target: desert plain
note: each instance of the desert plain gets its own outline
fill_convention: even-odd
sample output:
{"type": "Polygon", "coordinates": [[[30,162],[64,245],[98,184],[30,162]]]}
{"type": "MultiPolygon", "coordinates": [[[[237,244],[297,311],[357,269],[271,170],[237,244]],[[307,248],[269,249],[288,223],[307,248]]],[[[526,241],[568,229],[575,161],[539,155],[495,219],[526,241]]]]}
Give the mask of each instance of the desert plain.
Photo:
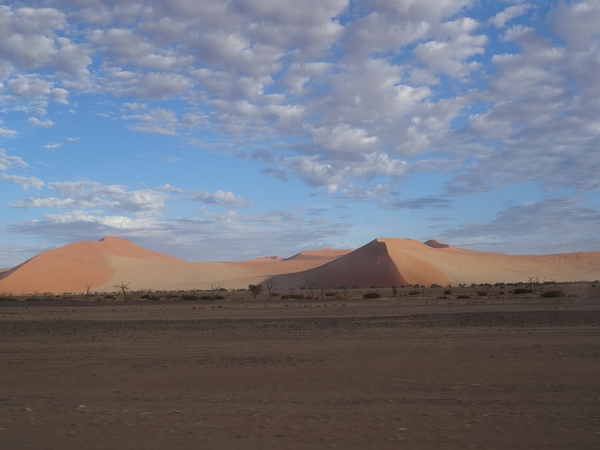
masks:
{"type": "MultiPolygon", "coordinates": [[[[131,283],[127,298],[111,289],[52,293],[52,288],[9,293],[5,283],[37,259],[5,272],[0,284],[0,353],[0,444],[6,449],[180,449],[217,448],[470,449],[595,449],[600,441],[600,288],[595,276],[595,254],[515,258],[511,267],[508,256],[479,255],[468,284],[457,278],[458,268],[428,256],[439,250],[463,255],[462,264],[468,264],[463,250],[406,242],[377,240],[366,248],[351,285],[342,278],[356,260],[356,251],[316,251],[288,259],[303,275],[278,269],[286,259],[273,257],[239,263],[196,263],[192,264],[238,264],[237,284],[273,279],[276,283],[270,299],[266,290],[256,297],[232,281],[212,279],[219,270],[206,276],[207,289],[141,289],[121,273],[114,252],[128,253],[119,257],[144,261],[146,273],[166,263],[188,267],[187,262],[151,254],[117,240],[110,257],[89,251],[77,253],[83,259],[73,262],[59,252],[51,253],[54,268],[62,266],[67,282],[74,280],[70,271],[95,265],[106,270],[96,281],[131,283]],[[502,281],[486,283],[476,278],[495,258],[502,281]],[[387,286],[358,275],[370,273],[402,278],[406,284],[387,286]],[[563,280],[550,272],[566,261],[563,280]],[[537,275],[532,271],[531,258],[543,262],[537,275]],[[510,278],[514,267],[524,270],[519,281],[510,278]],[[590,270],[577,279],[574,266],[590,270]],[[387,247],[388,259],[381,252],[381,243],[387,247]],[[318,285],[331,276],[331,286],[318,285]],[[224,290],[209,290],[222,283],[224,290]]],[[[54,283],[57,275],[49,265],[45,267],[54,283]]],[[[186,274],[177,283],[189,283],[186,274]]]]}

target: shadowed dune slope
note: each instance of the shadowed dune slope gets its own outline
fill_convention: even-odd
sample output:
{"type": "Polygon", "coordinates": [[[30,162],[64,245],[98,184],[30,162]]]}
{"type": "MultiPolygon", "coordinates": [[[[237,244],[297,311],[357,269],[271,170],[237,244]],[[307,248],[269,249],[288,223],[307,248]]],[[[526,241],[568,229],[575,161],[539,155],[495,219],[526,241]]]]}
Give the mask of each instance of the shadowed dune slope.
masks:
{"type": "Polygon", "coordinates": [[[111,266],[110,259],[116,257],[139,260],[149,260],[167,262],[183,261],[176,258],[142,248],[125,239],[112,237],[108,237],[96,242],[86,241],[78,242],[43,252],[9,271],[1,274],[0,283],[0,293],[20,294],[25,293],[43,293],[84,292],[87,284],[92,284],[94,291],[114,275],[114,270],[111,266]]]}
{"type": "MultiPolygon", "coordinates": [[[[387,240],[377,239],[356,250],[320,267],[299,273],[282,275],[274,277],[277,285],[286,288],[295,288],[306,286],[308,280],[314,281],[316,287],[327,287],[356,286],[361,287],[403,285],[420,283],[425,285],[436,284],[445,284],[450,281],[447,276],[433,265],[396,248],[389,248],[387,240]]],[[[402,239],[398,241],[405,241],[420,247],[430,248],[417,241],[402,239]]]]}

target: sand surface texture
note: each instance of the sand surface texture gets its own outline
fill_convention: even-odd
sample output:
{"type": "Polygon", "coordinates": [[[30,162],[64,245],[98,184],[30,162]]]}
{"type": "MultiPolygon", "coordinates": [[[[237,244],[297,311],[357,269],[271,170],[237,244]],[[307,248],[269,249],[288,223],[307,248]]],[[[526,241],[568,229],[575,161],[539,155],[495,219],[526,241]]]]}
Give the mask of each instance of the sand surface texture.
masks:
{"type": "Polygon", "coordinates": [[[233,448],[256,449],[472,449],[596,449],[600,438],[600,311],[598,298],[564,298],[553,301],[504,299],[493,303],[465,304],[453,303],[425,304],[423,299],[279,301],[82,303],[0,303],[0,442],[5,449],[192,449],[233,448]]]}
{"type": "Polygon", "coordinates": [[[91,292],[113,292],[117,284],[126,283],[131,290],[183,290],[208,289],[215,285],[230,289],[246,288],[250,284],[258,284],[271,277],[280,288],[299,288],[311,284],[318,288],[350,286],[367,287],[374,286],[433,285],[509,282],[526,282],[530,276],[540,280],[577,281],[600,279],[600,252],[585,252],[538,256],[520,256],[464,250],[433,241],[425,244],[415,240],[393,238],[377,239],[354,251],[326,249],[302,252],[290,258],[268,257],[239,262],[189,262],[142,248],[124,239],[108,237],[98,242],[80,242],[44,252],[13,269],[0,273],[0,294],[84,292],[91,284],[91,292]]]}

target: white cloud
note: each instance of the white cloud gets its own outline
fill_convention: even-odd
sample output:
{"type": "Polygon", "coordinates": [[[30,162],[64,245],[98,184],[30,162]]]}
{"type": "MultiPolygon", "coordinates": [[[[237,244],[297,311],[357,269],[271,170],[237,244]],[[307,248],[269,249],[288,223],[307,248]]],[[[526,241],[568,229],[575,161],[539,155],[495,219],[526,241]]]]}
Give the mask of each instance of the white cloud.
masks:
{"type": "Polygon", "coordinates": [[[44,145],[40,148],[49,149],[54,149],[58,148],[62,146],[62,144],[58,143],[49,143],[44,145]]]}
{"type": "Polygon", "coordinates": [[[32,123],[37,127],[46,128],[54,126],[55,124],[56,123],[51,120],[47,119],[45,120],[41,120],[34,117],[29,117],[27,120],[32,123]]]}
{"type": "Polygon", "coordinates": [[[233,192],[229,191],[218,190],[213,193],[202,191],[190,191],[190,199],[201,202],[205,204],[213,204],[230,208],[251,206],[253,204],[245,200],[240,196],[236,196],[233,192]]]}
{"type": "Polygon", "coordinates": [[[3,173],[0,173],[0,179],[8,181],[12,183],[17,184],[24,188],[26,190],[32,187],[38,189],[42,188],[44,185],[43,181],[35,177],[29,177],[13,175],[7,175],[3,173]]]}
{"type": "Polygon", "coordinates": [[[559,2],[556,7],[554,27],[558,34],[566,39],[567,45],[571,50],[583,50],[590,46],[592,40],[597,39],[600,34],[600,4],[594,0],[587,0],[585,1],[559,2]]]}
{"type": "Polygon", "coordinates": [[[12,137],[17,135],[17,131],[4,128],[0,128],[0,136],[5,137],[12,137]]]}
{"type": "Polygon", "coordinates": [[[525,13],[531,8],[531,4],[521,4],[508,7],[491,18],[490,17],[489,22],[498,28],[504,27],[506,23],[517,17],[521,16],[525,13]]]}
{"type": "Polygon", "coordinates": [[[10,206],[14,208],[30,208],[39,207],[69,209],[76,211],[82,211],[86,209],[105,208],[115,213],[123,212],[132,213],[141,217],[158,214],[165,204],[165,200],[168,196],[163,189],[148,189],[128,191],[123,186],[113,185],[104,186],[97,182],[82,180],[83,181],[56,182],[48,183],[48,187],[64,198],[40,196],[13,202],[10,206]]]}
{"type": "Polygon", "coordinates": [[[5,149],[0,149],[0,171],[5,171],[9,169],[9,168],[13,166],[22,168],[27,167],[27,165],[24,160],[19,157],[15,156],[11,156],[7,155],[5,149]]]}

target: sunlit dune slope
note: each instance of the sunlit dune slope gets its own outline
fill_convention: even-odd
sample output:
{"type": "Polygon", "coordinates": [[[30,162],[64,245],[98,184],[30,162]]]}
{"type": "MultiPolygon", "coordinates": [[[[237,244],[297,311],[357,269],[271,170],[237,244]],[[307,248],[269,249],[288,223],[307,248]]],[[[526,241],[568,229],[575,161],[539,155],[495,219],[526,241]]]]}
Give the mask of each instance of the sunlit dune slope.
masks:
{"type": "Polygon", "coordinates": [[[377,239],[358,249],[327,264],[304,272],[282,275],[274,277],[279,287],[296,288],[312,283],[317,287],[327,287],[356,286],[360,287],[381,286],[387,287],[418,284],[428,286],[435,284],[443,286],[449,283],[460,284],[528,281],[528,277],[538,277],[540,281],[548,280],[567,281],[594,280],[600,278],[600,252],[584,252],[537,256],[517,255],[473,251],[452,247],[436,241],[429,241],[425,244],[411,239],[384,238],[377,239]]]}
{"type": "Polygon", "coordinates": [[[0,293],[20,294],[25,293],[43,293],[84,292],[87,285],[92,285],[92,292],[112,278],[115,272],[110,263],[111,258],[117,257],[138,260],[148,260],[166,262],[172,262],[183,261],[176,258],[142,248],[125,239],[108,237],[96,242],[86,241],[78,242],[43,252],[31,259],[11,270],[0,274],[0,293]]]}

